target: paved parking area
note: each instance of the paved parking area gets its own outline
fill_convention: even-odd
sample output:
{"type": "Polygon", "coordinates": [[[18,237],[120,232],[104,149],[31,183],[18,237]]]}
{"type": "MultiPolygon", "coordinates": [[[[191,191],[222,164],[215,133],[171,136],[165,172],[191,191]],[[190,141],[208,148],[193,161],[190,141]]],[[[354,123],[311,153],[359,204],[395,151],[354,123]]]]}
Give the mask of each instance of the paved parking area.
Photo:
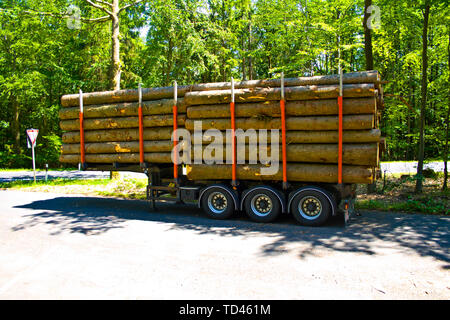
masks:
{"type": "Polygon", "coordinates": [[[157,212],[149,213],[146,201],[124,200],[59,194],[9,191],[0,191],[0,299],[441,299],[450,299],[449,217],[387,213],[366,212],[360,217],[355,217],[347,228],[337,218],[322,228],[312,228],[295,225],[293,219],[287,216],[272,224],[256,224],[243,217],[225,221],[208,220],[197,207],[162,205],[157,212]]]}

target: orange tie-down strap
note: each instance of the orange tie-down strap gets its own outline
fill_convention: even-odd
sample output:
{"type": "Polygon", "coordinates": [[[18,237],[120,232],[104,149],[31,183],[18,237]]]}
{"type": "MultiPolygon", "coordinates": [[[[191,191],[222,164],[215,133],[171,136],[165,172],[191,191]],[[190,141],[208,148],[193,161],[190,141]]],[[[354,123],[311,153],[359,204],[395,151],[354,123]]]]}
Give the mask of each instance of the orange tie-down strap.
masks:
{"type": "Polygon", "coordinates": [[[339,131],[338,135],[339,139],[338,154],[338,183],[341,184],[343,183],[343,175],[342,171],[343,159],[343,97],[339,95],[338,99],[339,115],[339,131]]]}
{"type": "Polygon", "coordinates": [[[144,148],[143,129],[143,116],[142,105],[140,102],[138,110],[139,122],[139,147],[140,161],[141,167],[144,163],[144,148]]]}
{"type": "MultiPolygon", "coordinates": [[[[173,107],[173,129],[174,133],[176,132],[177,128],[177,118],[178,112],[176,102],[173,107]]],[[[178,178],[178,165],[177,167],[178,157],[177,152],[174,152],[174,160],[173,158],[174,164],[174,179],[177,180],[178,178]]],[[[178,139],[177,134],[174,134],[174,141],[173,146],[174,144],[174,150],[176,150],[175,148],[177,147],[178,143],[178,139]]]]}
{"type": "Polygon", "coordinates": [[[83,166],[84,168],[85,160],[85,148],[84,129],[84,116],[82,111],[80,111],[79,114],[80,132],[80,158],[81,163],[83,166]]]}
{"type": "Polygon", "coordinates": [[[235,188],[237,185],[236,164],[236,158],[237,160],[236,153],[236,148],[235,127],[235,103],[231,101],[230,105],[231,123],[231,132],[232,152],[232,184],[235,188]]]}
{"type": "Polygon", "coordinates": [[[285,104],[285,100],[283,99],[281,100],[280,101],[281,117],[282,129],[282,153],[283,173],[283,189],[287,189],[287,162],[286,141],[286,123],[285,104]]]}

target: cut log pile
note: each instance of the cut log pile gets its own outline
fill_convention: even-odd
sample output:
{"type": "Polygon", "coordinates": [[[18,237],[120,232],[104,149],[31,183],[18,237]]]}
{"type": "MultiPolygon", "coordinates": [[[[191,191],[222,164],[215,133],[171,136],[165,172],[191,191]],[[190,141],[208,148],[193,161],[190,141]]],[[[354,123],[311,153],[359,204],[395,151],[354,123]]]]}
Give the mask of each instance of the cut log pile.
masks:
{"type": "MultiPolygon", "coordinates": [[[[285,79],[287,162],[287,177],[289,181],[337,183],[338,170],[338,111],[339,75],[321,76],[285,79]]],[[[370,183],[375,176],[374,171],[379,165],[379,145],[381,133],[378,127],[379,113],[383,106],[382,90],[378,71],[344,73],[343,84],[343,182],[348,183],[370,183]]],[[[121,90],[83,94],[85,157],[86,163],[120,163],[139,164],[139,139],[138,90],[121,90]]],[[[192,132],[200,123],[204,134],[200,155],[205,156],[204,149],[209,142],[207,129],[216,129],[224,132],[231,127],[230,103],[231,99],[231,83],[223,82],[178,87],[178,128],[184,128],[192,132]]],[[[281,129],[280,100],[281,96],[280,79],[243,81],[235,83],[235,120],[236,129],[281,129]]],[[[171,159],[173,123],[173,87],[142,89],[144,156],[147,163],[172,163],[171,159]]],[[[60,127],[64,130],[61,163],[80,163],[80,145],[79,94],[63,96],[61,100],[60,127]]],[[[191,180],[231,180],[231,164],[197,164],[187,166],[187,178],[191,180]]],[[[242,164],[237,166],[237,180],[281,180],[282,171],[281,156],[281,130],[279,144],[280,163],[278,173],[269,176],[261,175],[261,171],[267,164],[242,164]]],[[[238,154],[245,160],[250,159],[249,150],[258,149],[257,141],[249,141],[238,154]]],[[[271,154],[269,132],[268,146],[263,152],[271,154]]],[[[230,159],[230,155],[224,152],[218,159],[230,159]]],[[[198,155],[192,150],[192,156],[198,155]]],[[[223,141],[225,145],[231,141],[223,141]]],[[[210,160],[207,155],[204,160],[210,160]]]]}

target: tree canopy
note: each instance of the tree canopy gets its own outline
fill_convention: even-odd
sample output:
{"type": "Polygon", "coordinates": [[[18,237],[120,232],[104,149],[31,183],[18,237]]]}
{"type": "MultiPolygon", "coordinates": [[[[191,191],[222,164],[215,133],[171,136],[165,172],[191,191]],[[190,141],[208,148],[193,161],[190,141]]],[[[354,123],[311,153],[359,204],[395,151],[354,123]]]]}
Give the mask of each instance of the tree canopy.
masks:
{"type": "MultiPolygon", "coordinates": [[[[45,2],[34,0],[0,0],[0,156],[0,166],[25,166],[29,156],[25,140],[25,128],[40,128],[39,145],[42,149],[37,163],[57,165],[61,134],[58,123],[58,113],[61,95],[77,92],[80,88],[85,92],[111,89],[111,78],[114,71],[113,50],[113,20],[99,7],[106,8],[115,3],[121,8],[118,40],[120,44],[119,61],[120,74],[119,83],[121,88],[136,88],[140,82],[147,87],[169,85],[174,79],[180,84],[245,79],[277,78],[282,70],[286,77],[338,73],[339,49],[344,72],[366,70],[366,61],[364,23],[365,0],[155,0],[141,1],[109,0],[50,0],[45,2]]],[[[422,68],[422,53],[425,0],[413,2],[405,0],[373,0],[370,18],[374,69],[379,70],[385,83],[386,107],[383,112],[382,130],[387,139],[387,149],[383,160],[416,160],[418,153],[422,68]]],[[[443,157],[446,139],[446,122],[449,105],[449,54],[450,12],[447,1],[432,0],[430,4],[428,31],[427,103],[424,132],[425,159],[439,159],[443,157]]]]}

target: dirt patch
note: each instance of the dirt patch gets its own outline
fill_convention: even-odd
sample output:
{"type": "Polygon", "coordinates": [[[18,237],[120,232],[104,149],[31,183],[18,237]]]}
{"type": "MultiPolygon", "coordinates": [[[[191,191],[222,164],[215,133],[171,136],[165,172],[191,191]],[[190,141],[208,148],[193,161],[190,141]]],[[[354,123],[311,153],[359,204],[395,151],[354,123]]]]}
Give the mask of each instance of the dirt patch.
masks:
{"type": "Polygon", "coordinates": [[[398,177],[387,177],[376,182],[376,189],[375,193],[367,193],[367,186],[363,185],[358,185],[358,191],[357,208],[362,209],[382,210],[386,211],[390,210],[402,212],[409,212],[450,215],[450,194],[449,190],[442,192],[443,178],[439,177],[433,178],[426,178],[423,182],[423,191],[420,195],[415,193],[415,188],[416,180],[414,176],[405,176],[398,177]]]}

